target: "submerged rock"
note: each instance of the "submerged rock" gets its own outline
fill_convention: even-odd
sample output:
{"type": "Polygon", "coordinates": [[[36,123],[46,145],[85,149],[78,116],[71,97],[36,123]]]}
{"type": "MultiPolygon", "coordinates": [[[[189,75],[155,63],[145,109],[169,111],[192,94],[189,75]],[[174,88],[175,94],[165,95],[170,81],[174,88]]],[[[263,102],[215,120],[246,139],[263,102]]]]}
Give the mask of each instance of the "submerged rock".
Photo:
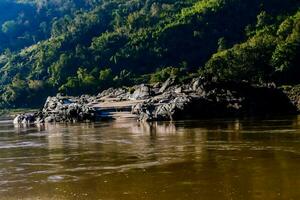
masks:
{"type": "Polygon", "coordinates": [[[14,124],[30,124],[35,122],[35,114],[33,113],[27,113],[25,114],[21,114],[17,115],[13,121],[14,124]]]}

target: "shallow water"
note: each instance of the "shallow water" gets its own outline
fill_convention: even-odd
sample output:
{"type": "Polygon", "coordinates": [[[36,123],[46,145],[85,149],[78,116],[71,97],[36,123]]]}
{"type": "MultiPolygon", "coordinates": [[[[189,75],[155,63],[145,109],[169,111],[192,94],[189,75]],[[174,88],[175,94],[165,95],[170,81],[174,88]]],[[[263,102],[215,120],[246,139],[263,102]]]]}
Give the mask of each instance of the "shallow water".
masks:
{"type": "Polygon", "coordinates": [[[130,121],[101,122],[93,124],[55,124],[37,127],[14,127],[11,121],[0,121],[0,199],[164,199],[300,199],[300,117],[283,117],[278,119],[218,120],[187,121],[146,124],[130,121]]]}

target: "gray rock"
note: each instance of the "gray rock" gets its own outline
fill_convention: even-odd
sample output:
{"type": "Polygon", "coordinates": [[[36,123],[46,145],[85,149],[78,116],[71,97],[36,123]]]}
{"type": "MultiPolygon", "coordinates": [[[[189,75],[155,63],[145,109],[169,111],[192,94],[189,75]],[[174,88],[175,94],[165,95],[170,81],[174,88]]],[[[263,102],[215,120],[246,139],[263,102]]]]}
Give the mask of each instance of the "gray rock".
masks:
{"type": "Polygon", "coordinates": [[[133,112],[139,116],[139,120],[148,121],[171,120],[207,117],[229,117],[247,116],[273,114],[280,113],[295,113],[295,108],[284,94],[279,90],[273,87],[255,86],[244,83],[237,84],[233,82],[220,83],[215,81],[207,82],[201,77],[193,80],[190,84],[174,85],[170,79],[166,81],[161,89],[162,93],[150,98],[145,102],[137,106],[133,106],[133,112]]]}
{"type": "Polygon", "coordinates": [[[47,116],[44,120],[44,122],[48,123],[55,122],[55,117],[50,115],[51,116],[47,116]]]}
{"type": "Polygon", "coordinates": [[[59,95],[52,97],[48,97],[42,110],[42,112],[31,114],[18,115],[14,120],[15,124],[25,123],[64,122],[73,122],[94,121],[96,118],[96,111],[91,105],[95,102],[99,103],[107,101],[112,102],[135,100],[145,100],[142,102],[132,106],[132,114],[136,114],[140,121],[155,121],[164,120],[193,119],[203,117],[224,117],[228,116],[232,117],[276,113],[283,113],[287,114],[295,112],[296,108],[291,103],[292,99],[300,102],[298,93],[293,92],[289,100],[286,94],[274,87],[258,86],[250,85],[246,83],[237,84],[233,82],[225,82],[207,81],[201,77],[194,79],[189,83],[175,85],[175,78],[171,77],[160,86],[160,83],[153,86],[145,85],[139,85],[131,87],[131,89],[123,88],[111,88],[102,92],[96,96],[83,95],[79,97],[70,97],[59,95]]]}
{"type": "Polygon", "coordinates": [[[95,100],[88,95],[84,95],[80,97],[69,97],[58,95],[54,97],[48,97],[43,108],[41,112],[36,113],[32,114],[28,114],[18,115],[14,120],[14,124],[27,123],[25,124],[33,123],[56,122],[73,122],[90,121],[94,121],[96,117],[96,113],[95,109],[89,106],[89,103],[95,100]]]}
{"type": "Polygon", "coordinates": [[[129,93],[128,89],[122,88],[110,88],[108,89],[103,91],[99,94],[97,96],[98,99],[113,98],[119,98],[120,100],[127,99],[130,97],[130,93],[129,93]]]}
{"type": "Polygon", "coordinates": [[[162,86],[160,82],[158,82],[154,84],[153,87],[154,88],[161,88],[161,86],[162,86]]]}
{"type": "Polygon", "coordinates": [[[13,123],[16,124],[20,124],[22,120],[21,121],[20,115],[18,115],[14,118],[13,123]]]}
{"type": "Polygon", "coordinates": [[[147,85],[141,84],[143,85],[141,85],[135,89],[134,93],[132,94],[130,99],[134,100],[145,99],[150,97],[151,95],[151,91],[149,86],[147,85]]]}
{"type": "Polygon", "coordinates": [[[182,93],[183,92],[183,88],[182,87],[178,87],[175,89],[175,93],[182,93]]]}
{"type": "Polygon", "coordinates": [[[16,116],[13,121],[14,124],[30,124],[34,123],[35,119],[35,114],[33,113],[24,113],[26,114],[21,114],[16,116]]]}
{"type": "Polygon", "coordinates": [[[167,79],[163,84],[159,91],[159,93],[162,93],[166,91],[166,89],[173,85],[175,82],[175,78],[173,77],[171,77],[167,79]]]}

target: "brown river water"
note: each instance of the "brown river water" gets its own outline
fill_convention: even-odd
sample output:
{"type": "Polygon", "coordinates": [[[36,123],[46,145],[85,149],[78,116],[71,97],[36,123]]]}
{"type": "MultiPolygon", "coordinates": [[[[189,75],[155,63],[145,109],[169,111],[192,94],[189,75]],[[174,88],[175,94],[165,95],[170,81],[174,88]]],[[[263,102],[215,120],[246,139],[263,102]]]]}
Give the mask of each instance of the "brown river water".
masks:
{"type": "Polygon", "coordinates": [[[118,199],[154,199],[162,200],[169,199],[173,200],[178,199],[239,199],[300,199],[300,116],[272,119],[227,119],[150,123],[140,123],[128,120],[124,121],[102,122],[90,124],[49,124],[44,126],[14,127],[11,121],[0,121],[0,199],[101,199],[105,200],[118,199]]]}

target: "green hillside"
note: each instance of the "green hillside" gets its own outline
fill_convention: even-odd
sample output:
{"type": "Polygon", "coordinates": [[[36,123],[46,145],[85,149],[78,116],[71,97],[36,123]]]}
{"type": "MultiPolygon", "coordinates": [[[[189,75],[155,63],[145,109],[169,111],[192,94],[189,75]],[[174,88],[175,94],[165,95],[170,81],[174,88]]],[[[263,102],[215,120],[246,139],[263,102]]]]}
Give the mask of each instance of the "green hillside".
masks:
{"type": "Polygon", "coordinates": [[[2,53],[0,57],[0,101],[2,107],[24,107],[40,105],[47,95],[52,95],[59,91],[74,95],[85,93],[95,93],[100,90],[113,86],[133,85],[137,83],[163,81],[171,74],[177,74],[182,82],[191,77],[201,75],[222,80],[247,81],[256,83],[273,82],[280,84],[299,84],[300,22],[300,2],[296,0],[180,0],[76,0],[69,0],[43,4],[38,1],[16,1],[16,14],[9,17],[0,15],[2,26],[0,41],[7,41],[8,45],[2,42],[0,46],[2,53]],[[24,6],[33,11],[33,18],[26,15],[33,22],[20,31],[20,26],[12,28],[22,12],[17,9],[24,6]],[[32,40],[18,44],[18,39],[6,39],[15,37],[20,38],[25,31],[32,40]]]}

